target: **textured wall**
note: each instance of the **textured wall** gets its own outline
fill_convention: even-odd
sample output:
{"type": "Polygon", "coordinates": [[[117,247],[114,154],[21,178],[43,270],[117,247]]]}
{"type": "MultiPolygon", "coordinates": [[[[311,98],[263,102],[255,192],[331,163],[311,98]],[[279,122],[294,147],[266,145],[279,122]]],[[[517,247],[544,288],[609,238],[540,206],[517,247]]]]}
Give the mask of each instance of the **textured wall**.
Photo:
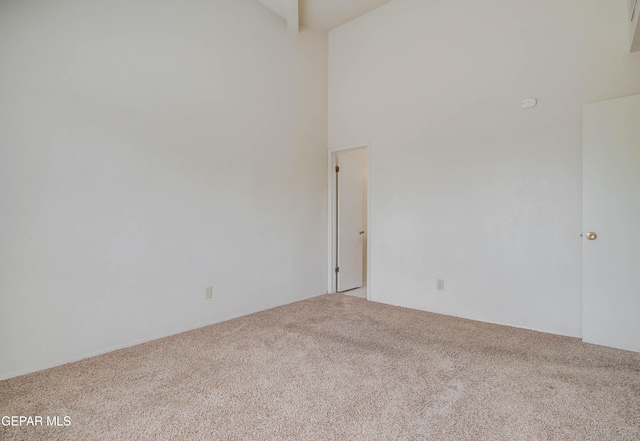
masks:
{"type": "Polygon", "coordinates": [[[308,297],[326,292],[326,223],[327,33],[289,34],[279,19],[254,0],[184,1],[125,1],[89,2],[78,0],[39,1],[21,0],[0,3],[0,335],[0,379],[308,297]],[[203,300],[204,287],[213,286],[213,300],[203,300]]]}

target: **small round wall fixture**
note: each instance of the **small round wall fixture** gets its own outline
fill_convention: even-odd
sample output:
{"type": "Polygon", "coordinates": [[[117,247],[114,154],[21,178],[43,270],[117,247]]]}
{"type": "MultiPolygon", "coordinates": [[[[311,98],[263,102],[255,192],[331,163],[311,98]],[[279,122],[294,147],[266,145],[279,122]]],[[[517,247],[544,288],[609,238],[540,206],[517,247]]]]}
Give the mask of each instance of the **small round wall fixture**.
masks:
{"type": "Polygon", "coordinates": [[[537,99],[535,98],[528,98],[521,101],[521,108],[524,109],[529,109],[535,107],[537,104],[537,99]]]}

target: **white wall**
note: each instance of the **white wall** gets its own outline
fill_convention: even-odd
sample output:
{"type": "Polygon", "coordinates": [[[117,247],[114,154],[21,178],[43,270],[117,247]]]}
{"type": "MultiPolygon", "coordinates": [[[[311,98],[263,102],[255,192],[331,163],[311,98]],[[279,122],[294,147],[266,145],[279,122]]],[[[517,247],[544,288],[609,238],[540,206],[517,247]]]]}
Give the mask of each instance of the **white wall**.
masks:
{"type": "Polygon", "coordinates": [[[447,314],[576,336],[581,335],[581,108],[584,103],[640,92],[640,54],[628,54],[627,0],[563,1],[494,0],[479,2],[396,0],[329,33],[329,148],[371,141],[371,271],[368,285],[372,300],[447,314]],[[532,96],[540,100],[536,109],[520,110],[520,100],[532,96]],[[435,291],[437,278],[445,279],[445,292],[435,291]]]}
{"type": "Polygon", "coordinates": [[[327,33],[288,33],[282,21],[254,0],[179,1],[111,0],[102,2],[9,0],[0,3],[0,336],[0,379],[305,298],[326,292],[327,33]],[[213,300],[203,300],[204,287],[213,286],[213,300]]]}

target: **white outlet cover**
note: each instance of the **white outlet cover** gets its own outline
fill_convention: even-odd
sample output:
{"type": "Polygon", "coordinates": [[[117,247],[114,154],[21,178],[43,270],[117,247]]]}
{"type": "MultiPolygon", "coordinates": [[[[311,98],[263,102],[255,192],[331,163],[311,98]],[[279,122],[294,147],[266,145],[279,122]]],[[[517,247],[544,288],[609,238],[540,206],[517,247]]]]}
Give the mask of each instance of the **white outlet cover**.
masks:
{"type": "Polygon", "coordinates": [[[521,101],[521,108],[526,109],[528,109],[536,106],[537,104],[537,99],[535,98],[528,98],[521,101]]]}

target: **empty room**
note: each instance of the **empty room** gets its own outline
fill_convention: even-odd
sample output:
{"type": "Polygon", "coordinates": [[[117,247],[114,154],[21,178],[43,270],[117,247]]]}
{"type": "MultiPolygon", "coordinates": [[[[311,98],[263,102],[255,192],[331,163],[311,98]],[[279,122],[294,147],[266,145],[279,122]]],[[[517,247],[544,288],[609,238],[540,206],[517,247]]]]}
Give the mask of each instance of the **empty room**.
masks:
{"type": "Polygon", "coordinates": [[[181,0],[0,0],[0,440],[640,440],[640,5],[637,0],[181,0]]]}

